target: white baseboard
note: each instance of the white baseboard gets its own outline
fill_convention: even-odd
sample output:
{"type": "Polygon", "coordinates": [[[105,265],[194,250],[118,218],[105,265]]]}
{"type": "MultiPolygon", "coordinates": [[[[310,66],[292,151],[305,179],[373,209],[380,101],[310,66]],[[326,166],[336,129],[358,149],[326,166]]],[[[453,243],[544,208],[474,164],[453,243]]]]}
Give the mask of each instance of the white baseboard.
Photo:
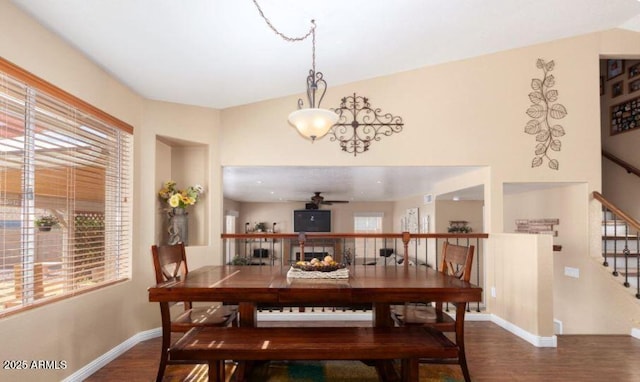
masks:
{"type": "Polygon", "coordinates": [[[555,319],[554,320],[554,332],[556,335],[560,335],[563,334],[563,322],[559,320],[555,319]]]}
{"type": "Polygon", "coordinates": [[[364,312],[311,312],[308,311],[304,312],[257,312],[258,321],[339,321],[337,320],[346,321],[372,321],[372,311],[364,312]]]}
{"type": "Polygon", "coordinates": [[[140,342],[161,336],[162,332],[160,327],[153,329],[138,333],[131,337],[94,360],[63,380],[63,382],[81,382],[101,368],[109,363],[140,342]]]}
{"type": "MultiPolygon", "coordinates": [[[[337,320],[348,321],[368,321],[372,320],[372,312],[311,312],[307,311],[302,313],[298,312],[258,312],[258,320],[261,321],[327,321],[337,320]]],[[[550,337],[541,337],[528,332],[509,322],[499,317],[492,314],[467,312],[465,315],[465,320],[470,321],[490,321],[532,344],[537,347],[557,347],[557,338],[555,335],[550,337]]]]}
{"type": "Polygon", "coordinates": [[[550,337],[543,337],[532,334],[521,328],[495,315],[491,314],[491,321],[496,324],[507,330],[517,336],[525,340],[533,345],[537,347],[557,347],[557,337],[554,335],[550,337]]]}
{"type": "Polygon", "coordinates": [[[465,315],[465,321],[492,321],[492,315],[484,313],[475,313],[467,312],[465,315]]]}
{"type": "Polygon", "coordinates": [[[640,328],[632,328],[631,332],[631,336],[637,339],[640,339],[640,328]]]}

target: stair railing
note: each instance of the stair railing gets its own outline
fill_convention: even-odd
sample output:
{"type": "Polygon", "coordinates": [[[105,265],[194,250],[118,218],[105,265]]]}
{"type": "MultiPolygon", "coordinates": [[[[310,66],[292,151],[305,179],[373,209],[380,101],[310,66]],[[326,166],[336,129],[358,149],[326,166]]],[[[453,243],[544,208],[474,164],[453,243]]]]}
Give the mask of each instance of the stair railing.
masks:
{"type": "Polygon", "coordinates": [[[640,222],[627,214],[605,198],[600,192],[594,191],[592,196],[601,203],[603,208],[603,232],[602,236],[603,258],[603,266],[609,266],[609,259],[613,259],[612,274],[617,277],[622,271],[624,274],[624,280],[623,284],[626,288],[631,286],[630,279],[635,278],[636,292],[635,296],[640,300],[640,222]],[[609,214],[613,223],[613,235],[609,235],[606,221],[609,214]],[[619,253],[624,256],[624,263],[620,268],[617,261],[619,253]],[[622,237],[624,245],[621,252],[618,251],[618,242],[622,237]],[[620,237],[618,233],[618,228],[622,228],[624,232],[620,237]],[[635,253],[631,254],[630,243],[635,249],[635,253]],[[636,277],[629,277],[632,269],[636,277]],[[635,258],[635,264],[632,263],[635,258]]]}
{"type": "Polygon", "coordinates": [[[633,174],[639,177],[640,177],[640,169],[639,169],[631,164],[621,159],[609,152],[605,150],[602,150],[602,156],[603,156],[608,159],[620,166],[624,168],[627,172],[628,173],[633,174]]]}

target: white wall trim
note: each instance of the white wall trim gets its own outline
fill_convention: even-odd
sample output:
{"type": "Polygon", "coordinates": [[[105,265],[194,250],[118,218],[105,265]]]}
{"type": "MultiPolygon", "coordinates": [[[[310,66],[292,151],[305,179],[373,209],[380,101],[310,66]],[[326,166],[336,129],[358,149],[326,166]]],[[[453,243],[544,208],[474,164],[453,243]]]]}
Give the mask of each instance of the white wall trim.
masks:
{"type": "Polygon", "coordinates": [[[258,312],[257,316],[258,321],[339,321],[372,321],[373,319],[372,311],[366,312],[310,312],[308,307],[306,312],[258,312]]]}
{"type": "Polygon", "coordinates": [[[467,312],[465,315],[465,321],[492,321],[492,316],[491,314],[481,313],[473,313],[467,312]]]}
{"type": "Polygon", "coordinates": [[[501,327],[507,330],[517,336],[525,340],[533,345],[537,347],[557,347],[557,338],[555,335],[548,337],[543,337],[535,335],[491,313],[491,321],[501,327]]]}
{"type": "MultiPolygon", "coordinates": [[[[329,321],[335,320],[350,321],[368,321],[372,320],[372,312],[311,312],[307,311],[302,313],[293,311],[295,312],[258,312],[258,320],[261,321],[329,321]]],[[[557,347],[557,338],[555,335],[550,337],[541,337],[528,332],[509,322],[499,317],[492,314],[480,313],[472,313],[470,312],[465,314],[465,321],[490,321],[537,347],[557,347]]]]}
{"type": "Polygon", "coordinates": [[[140,332],[131,337],[94,360],[63,380],[63,382],[81,382],[104,366],[111,362],[131,348],[140,342],[161,336],[162,332],[160,327],[142,332],[140,332]]]}
{"type": "Polygon", "coordinates": [[[554,330],[555,334],[559,334],[559,335],[563,334],[563,322],[559,320],[555,319],[554,320],[554,330]]]}
{"type": "Polygon", "coordinates": [[[632,328],[631,332],[631,336],[637,339],[640,339],[640,328],[632,328]]]}

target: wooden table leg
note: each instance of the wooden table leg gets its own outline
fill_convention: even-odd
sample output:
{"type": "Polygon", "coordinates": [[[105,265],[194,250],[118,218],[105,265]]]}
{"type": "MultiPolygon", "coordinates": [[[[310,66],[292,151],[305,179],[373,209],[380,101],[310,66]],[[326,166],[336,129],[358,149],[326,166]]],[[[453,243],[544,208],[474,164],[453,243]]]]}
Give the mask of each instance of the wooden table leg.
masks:
{"type": "Polygon", "coordinates": [[[374,303],[372,307],[373,311],[373,327],[390,327],[394,326],[394,322],[391,318],[390,311],[390,305],[385,303],[374,303]]]}
{"type": "Polygon", "coordinates": [[[400,382],[401,380],[399,376],[394,367],[392,360],[379,360],[375,362],[375,367],[380,381],[389,382],[400,382]]]}
{"type": "Polygon", "coordinates": [[[238,311],[240,318],[240,327],[257,327],[257,311],[255,303],[247,302],[242,302],[238,304],[238,311]]]}
{"type": "Polygon", "coordinates": [[[411,359],[402,359],[402,367],[401,371],[402,375],[401,378],[403,382],[410,382],[419,380],[419,363],[417,358],[413,358],[411,359]]]}
{"type": "Polygon", "coordinates": [[[208,382],[225,382],[225,378],[224,361],[217,360],[208,362],[208,368],[209,366],[208,375],[208,382]]]}

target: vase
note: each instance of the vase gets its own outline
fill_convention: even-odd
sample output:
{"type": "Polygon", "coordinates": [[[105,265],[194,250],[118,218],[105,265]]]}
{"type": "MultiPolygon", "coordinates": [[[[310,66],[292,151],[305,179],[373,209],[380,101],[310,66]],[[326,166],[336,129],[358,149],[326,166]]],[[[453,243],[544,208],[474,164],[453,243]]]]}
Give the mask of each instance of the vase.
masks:
{"type": "Polygon", "coordinates": [[[188,245],[188,214],[184,208],[173,208],[169,213],[169,224],[168,231],[169,235],[168,244],[172,245],[181,242],[183,242],[185,246],[188,245]]]}
{"type": "Polygon", "coordinates": [[[51,231],[52,227],[53,226],[38,226],[38,230],[42,232],[47,232],[51,231]]]}

